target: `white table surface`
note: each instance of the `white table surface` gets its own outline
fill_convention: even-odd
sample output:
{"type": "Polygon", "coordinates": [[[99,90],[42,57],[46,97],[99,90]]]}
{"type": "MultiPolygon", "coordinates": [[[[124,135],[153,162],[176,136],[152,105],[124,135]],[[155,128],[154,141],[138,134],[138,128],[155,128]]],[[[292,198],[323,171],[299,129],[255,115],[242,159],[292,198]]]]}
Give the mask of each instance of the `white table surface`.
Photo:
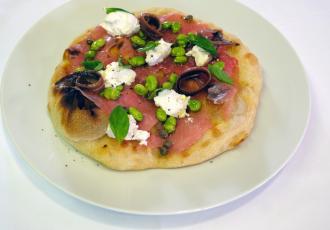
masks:
{"type": "MultiPolygon", "coordinates": [[[[54,188],[38,175],[18,156],[12,151],[7,143],[2,124],[0,124],[0,229],[72,229],[98,229],[193,229],[277,229],[297,229],[301,230],[320,229],[329,229],[330,219],[330,86],[330,1],[326,0],[305,1],[294,0],[290,1],[278,0],[265,1],[261,0],[241,0],[241,2],[259,13],[281,31],[296,50],[304,65],[310,82],[312,99],[312,108],[310,124],[305,137],[296,154],[286,167],[272,180],[264,187],[243,198],[228,205],[199,213],[175,216],[150,217],[146,216],[137,216],[117,213],[92,206],[75,199],[54,188]]],[[[51,10],[65,2],[65,0],[0,0],[0,73],[2,73],[6,61],[18,40],[32,25],[51,10]]]]}

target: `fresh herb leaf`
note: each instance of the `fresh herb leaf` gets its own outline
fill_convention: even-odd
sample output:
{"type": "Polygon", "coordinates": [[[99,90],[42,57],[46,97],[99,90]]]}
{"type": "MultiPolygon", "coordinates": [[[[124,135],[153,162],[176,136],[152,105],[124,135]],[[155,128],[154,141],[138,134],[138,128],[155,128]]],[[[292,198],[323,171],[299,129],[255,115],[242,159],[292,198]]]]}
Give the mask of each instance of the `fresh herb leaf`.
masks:
{"type": "Polygon", "coordinates": [[[123,139],[127,136],[129,128],[129,120],[127,112],[122,106],[118,105],[112,111],[109,118],[110,127],[116,139],[120,141],[125,140],[123,139]]]}
{"type": "Polygon", "coordinates": [[[146,46],[145,46],[141,48],[137,49],[137,51],[141,52],[145,52],[149,50],[153,49],[160,44],[159,43],[158,41],[150,41],[148,42],[147,42],[146,46]]]}
{"type": "Polygon", "coordinates": [[[220,81],[224,82],[228,84],[232,84],[233,82],[233,81],[223,70],[224,66],[224,62],[216,62],[216,63],[208,65],[208,69],[212,75],[213,75],[220,81]]]}
{"type": "Polygon", "coordinates": [[[98,71],[102,69],[103,69],[103,63],[99,61],[95,60],[87,60],[82,63],[82,64],[85,68],[85,69],[89,70],[93,70],[98,71]]]}
{"type": "Polygon", "coordinates": [[[132,14],[131,13],[131,12],[125,10],[120,8],[105,8],[106,15],[107,14],[114,12],[120,11],[124,12],[132,14]]]}
{"type": "Polygon", "coordinates": [[[196,45],[210,53],[213,56],[217,56],[217,52],[216,48],[212,42],[208,39],[202,36],[195,34],[192,33],[188,34],[188,39],[192,44],[196,45]]]}

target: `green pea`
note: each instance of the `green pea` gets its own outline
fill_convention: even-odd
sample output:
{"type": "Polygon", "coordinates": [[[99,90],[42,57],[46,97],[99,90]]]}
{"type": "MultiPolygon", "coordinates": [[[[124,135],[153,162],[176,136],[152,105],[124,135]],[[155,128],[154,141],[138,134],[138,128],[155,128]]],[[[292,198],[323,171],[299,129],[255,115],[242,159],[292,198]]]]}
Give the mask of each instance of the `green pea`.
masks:
{"type": "Polygon", "coordinates": [[[141,66],[145,64],[145,57],[141,56],[135,56],[137,57],[133,57],[129,59],[128,58],[128,62],[131,66],[136,67],[141,66]]]}
{"type": "Polygon", "coordinates": [[[174,22],[171,27],[173,33],[175,33],[179,32],[181,28],[181,24],[178,22],[174,22]]]}
{"type": "Polygon", "coordinates": [[[170,116],[171,117],[168,117],[164,124],[164,129],[167,133],[171,133],[175,131],[176,125],[176,119],[174,117],[170,116]]]}
{"type": "Polygon", "coordinates": [[[172,22],[166,21],[162,23],[162,29],[171,29],[172,25],[172,22]]]}
{"type": "Polygon", "coordinates": [[[130,38],[130,39],[133,44],[137,46],[142,47],[146,45],[146,41],[139,37],[140,36],[135,35],[130,38]]]}
{"type": "Polygon", "coordinates": [[[177,74],[173,73],[171,73],[168,79],[168,81],[172,83],[174,85],[176,82],[178,78],[177,74]]]}
{"type": "Polygon", "coordinates": [[[122,85],[120,85],[116,87],[117,90],[122,91],[124,88],[124,86],[122,85]]]}
{"type": "Polygon", "coordinates": [[[141,84],[137,84],[134,86],[134,90],[138,95],[142,96],[146,96],[148,92],[147,88],[143,85],[141,84]]]}
{"type": "Polygon", "coordinates": [[[117,100],[120,96],[121,91],[116,88],[115,88],[110,87],[106,88],[99,94],[109,100],[117,100]]]}
{"type": "Polygon", "coordinates": [[[171,53],[171,55],[176,57],[177,56],[184,56],[185,54],[185,49],[183,47],[180,46],[172,48],[171,53]]]}
{"type": "Polygon", "coordinates": [[[128,110],[129,114],[131,114],[134,118],[134,119],[138,121],[142,121],[143,119],[143,115],[137,108],[133,107],[129,107],[128,110]]]}
{"type": "Polygon", "coordinates": [[[88,59],[93,59],[96,55],[96,51],[90,50],[85,53],[85,58],[88,59]]]}
{"type": "Polygon", "coordinates": [[[158,83],[157,79],[155,75],[148,75],[146,79],[145,87],[147,88],[149,92],[151,92],[155,90],[156,90],[158,83]]]}
{"type": "Polygon", "coordinates": [[[178,45],[181,46],[186,46],[186,45],[188,41],[187,35],[183,34],[179,34],[176,39],[178,45]]]}
{"type": "Polygon", "coordinates": [[[157,108],[156,113],[156,117],[159,121],[163,122],[166,121],[167,117],[167,115],[165,111],[161,108],[157,108]]]}
{"type": "Polygon", "coordinates": [[[81,72],[85,70],[86,69],[82,66],[78,67],[73,71],[76,72],[81,72]]]}
{"type": "Polygon", "coordinates": [[[91,45],[90,49],[94,51],[96,51],[102,48],[105,44],[105,39],[101,38],[96,40],[91,44],[91,45]]]}
{"type": "Polygon", "coordinates": [[[188,60],[186,56],[177,56],[174,58],[174,62],[178,64],[183,64],[187,62],[187,60],[188,60]]]}
{"type": "Polygon", "coordinates": [[[172,89],[173,88],[173,84],[172,83],[167,81],[168,82],[164,82],[162,85],[162,88],[167,89],[172,89]]]}
{"type": "Polygon", "coordinates": [[[189,99],[188,105],[189,109],[193,112],[197,112],[201,109],[202,103],[201,105],[201,101],[195,99],[191,99],[190,101],[189,99]]]}

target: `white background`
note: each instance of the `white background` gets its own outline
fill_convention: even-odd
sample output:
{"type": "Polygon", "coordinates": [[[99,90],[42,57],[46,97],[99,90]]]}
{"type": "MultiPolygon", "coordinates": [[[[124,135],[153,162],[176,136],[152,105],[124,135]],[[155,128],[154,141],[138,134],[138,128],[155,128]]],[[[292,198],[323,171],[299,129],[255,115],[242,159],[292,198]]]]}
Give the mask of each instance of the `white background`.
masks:
{"type": "MultiPolygon", "coordinates": [[[[320,229],[329,229],[330,219],[330,87],[330,1],[326,0],[283,1],[279,0],[264,1],[260,0],[241,0],[242,3],[255,10],[274,25],[289,41],[297,52],[305,67],[311,88],[312,108],[310,124],[305,137],[296,154],[285,168],[272,180],[264,187],[243,198],[228,205],[199,213],[175,216],[152,217],[127,215],[109,211],[89,205],[70,197],[50,185],[27,166],[11,149],[7,143],[2,124],[0,124],[0,229],[77,229],[81,230],[88,229],[233,229],[268,229],[297,229],[301,230],[320,229]]],[[[6,61],[18,40],[32,25],[51,10],[65,2],[65,0],[0,0],[0,73],[2,73],[6,61]]]]}

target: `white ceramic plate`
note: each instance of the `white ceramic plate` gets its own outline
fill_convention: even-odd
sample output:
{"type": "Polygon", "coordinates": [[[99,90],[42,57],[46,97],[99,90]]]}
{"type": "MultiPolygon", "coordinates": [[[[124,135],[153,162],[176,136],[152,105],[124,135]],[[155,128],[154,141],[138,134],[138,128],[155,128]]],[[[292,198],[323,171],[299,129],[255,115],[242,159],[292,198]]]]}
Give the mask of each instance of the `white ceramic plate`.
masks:
{"type": "Polygon", "coordinates": [[[123,212],[139,214],[174,214],[198,211],[225,204],[250,192],[263,184],[278,172],[292,156],[302,137],[308,121],[310,106],[309,92],[304,71],[294,51],[280,33],[270,24],[254,12],[234,1],[195,1],[183,0],[179,1],[169,0],[111,1],[100,0],[94,1],[81,0],[70,2],[51,12],[31,28],[20,41],[13,52],[8,62],[2,79],[1,102],[4,123],[13,144],[34,169],[60,189],[80,199],[99,206],[123,212]],[[149,170],[137,172],[117,172],[99,166],[93,161],[82,156],[57,137],[47,113],[47,93],[49,81],[56,65],[60,62],[63,51],[72,40],[88,28],[98,24],[104,17],[103,7],[112,5],[133,11],[155,6],[173,7],[191,14],[205,21],[213,22],[241,38],[260,60],[264,73],[264,85],[255,127],[251,136],[237,148],[210,161],[196,166],[169,170],[149,170]]]}

